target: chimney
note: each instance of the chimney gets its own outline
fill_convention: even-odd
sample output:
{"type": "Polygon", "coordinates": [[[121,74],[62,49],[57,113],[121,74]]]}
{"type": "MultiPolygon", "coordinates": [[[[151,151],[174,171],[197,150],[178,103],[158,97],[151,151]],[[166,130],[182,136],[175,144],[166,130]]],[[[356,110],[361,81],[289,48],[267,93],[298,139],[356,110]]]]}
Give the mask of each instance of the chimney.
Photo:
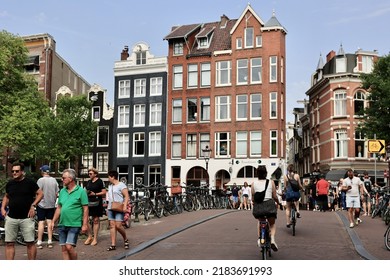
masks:
{"type": "Polygon", "coordinates": [[[326,61],[328,62],[336,55],[335,50],[334,52],[333,50],[329,52],[326,57],[326,61]]]}
{"type": "Polygon", "coordinates": [[[124,46],[124,48],[121,53],[121,60],[127,60],[127,59],[129,56],[128,49],[129,51],[128,46],[124,46]]]}
{"type": "Polygon", "coordinates": [[[229,19],[224,13],[221,17],[220,23],[220,27],[223,28],[225,28],[227,23],[229,19]]]}

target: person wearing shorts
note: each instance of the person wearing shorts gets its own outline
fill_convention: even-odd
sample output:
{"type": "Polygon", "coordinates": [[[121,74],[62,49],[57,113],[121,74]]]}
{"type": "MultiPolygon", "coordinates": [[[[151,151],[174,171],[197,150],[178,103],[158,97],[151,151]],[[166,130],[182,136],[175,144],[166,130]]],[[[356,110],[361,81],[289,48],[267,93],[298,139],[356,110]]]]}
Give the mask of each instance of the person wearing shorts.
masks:
{"type": "Polygon", "coordinates": [[[38,221],[38,232],[37,249],[43,249],[42,241],[45,227],[45,222],[47,225],[47,234],[48,238],[47,245],[48,249],[53,247],[52,239],[53,233],[51,229],[51,223],[54,215],[56,204],[57,197],[59,190],[59,188],[57,180],[49,175],[50,169],[49,165],[44,165],[40,167],[42,177],[38,179],[37,183],[39,187],[42,191],[44,195],[42,200],[38,204],[36,209],[38,221]]]}
{"type": "Polygon", "coordinates": [[[20,230],[27,245],[27,256],[29,260],[36,260],[37,250],[35,244],[35,223],[34,219],[35,215],[35,208],[43,196],[43,192],[39,188],[35,181],[32,180],[25,177],[24,167],[23,163],[16,163],[12,165],[12,178],[6,185],[6,192],[2,202],[1,213],[5,218],[5,240],[6,244],[5,249],[6,260],[13,260],[15,257],[15,241],[19,231],[20,230]],[[7,205],[8,206],[8,214],[6,210],[7,205]]]}
{"type": "Polygon", "coordinates": [[[352,228],[356,225],[358,225],[358,220],[355,221],[355,215],[357,218],[360,211],[361,204],[360,203],[361,198],[363,198],[363,183],[359,177],[354,176],[354,173],[352,169],[348,169],[347,173],[348,177],[343,180],[342,188],[346,193],[346,206],[348,210],[348,217],[350,224],[350,228],[352,228]]]}
{"type": "Polygon", "coordinates": [[[72,169],[67,169],[63,171],[62,178],[64,186],[59,193],[58,204],[51,225],[52,231],[57,220],[59,220],[58,223],[59,243],[61,247],[63,258],[65,260],[77,260],[78,257],[75,249],[80,231],[86,234],[88,227],[88,220],[89,216],[88,207],[88,197],[84,188],[76,184],[76,172],[72,169]]]}

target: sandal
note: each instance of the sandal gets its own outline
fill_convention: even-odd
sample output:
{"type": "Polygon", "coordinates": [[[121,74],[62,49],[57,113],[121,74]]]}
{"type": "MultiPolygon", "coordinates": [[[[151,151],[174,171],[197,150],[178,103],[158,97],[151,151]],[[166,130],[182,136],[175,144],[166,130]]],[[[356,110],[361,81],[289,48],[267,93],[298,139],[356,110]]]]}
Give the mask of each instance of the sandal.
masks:
{"type": "Polygon", "coordinates": [[[116,250],[116,246],[115,245],[111,245],[108,249],[107,247],[107,251],[111,251],[116,250]]]}
{"type": "Polygon", "coordinates": [[[127,239],[125,240],[124,241],[124,247],[125,249],[129,249],[129,240],[127,239]]]}

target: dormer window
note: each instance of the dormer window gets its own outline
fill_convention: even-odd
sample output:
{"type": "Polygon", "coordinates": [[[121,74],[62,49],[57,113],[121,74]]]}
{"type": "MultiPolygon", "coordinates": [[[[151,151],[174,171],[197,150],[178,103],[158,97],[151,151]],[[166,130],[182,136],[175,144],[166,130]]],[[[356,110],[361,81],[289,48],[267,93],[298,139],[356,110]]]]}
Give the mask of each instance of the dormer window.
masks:
{"type": "Polygon", "coordinates": [[[141,65],[146,64],[146,51],[138,51],[136,54],[136,63],[137,65],[141,65]]]}
{"type": "Polygon", "coordinates": [[[173,54],[176,55],[183,55],[183,42],[175,42],[173,48],[173,54]]]}
{"type": "Polygon", "coordinates": [[[347,60],[345,56],[341,56],[336,58],[336,73],[345,73],[347,70],[347,60]]]}
{"type": "Polygon", "coordinates": [[[204,48],[208,48],[210,45],[213,33],[214,27],[206,27],[196,36],[197,38],[198,48],[200,49],[204,48]]]}

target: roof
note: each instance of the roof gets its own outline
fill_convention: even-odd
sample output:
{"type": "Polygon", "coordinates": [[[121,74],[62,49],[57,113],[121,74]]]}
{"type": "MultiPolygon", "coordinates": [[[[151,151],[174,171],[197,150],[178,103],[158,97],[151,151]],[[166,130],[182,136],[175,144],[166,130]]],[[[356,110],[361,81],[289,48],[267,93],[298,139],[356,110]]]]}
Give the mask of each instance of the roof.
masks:
{"type": "Polygon", "coordinates": [[[165,38],[164,36],[164,40],[176,39],[181,38],[186,38],[193,32],[197,29],[201,27],[201,24],[197,24],[183,25],[175,27],[173,29],[165,38]]]}
{"type": "Polygon", "coordinates": [[[276,17],[274,12],[271,18],[267,21],[262,29],[262,30],[277,29],[283,30],[286,34],[287,32],[287,31],[280,23],[276,17]]]}

